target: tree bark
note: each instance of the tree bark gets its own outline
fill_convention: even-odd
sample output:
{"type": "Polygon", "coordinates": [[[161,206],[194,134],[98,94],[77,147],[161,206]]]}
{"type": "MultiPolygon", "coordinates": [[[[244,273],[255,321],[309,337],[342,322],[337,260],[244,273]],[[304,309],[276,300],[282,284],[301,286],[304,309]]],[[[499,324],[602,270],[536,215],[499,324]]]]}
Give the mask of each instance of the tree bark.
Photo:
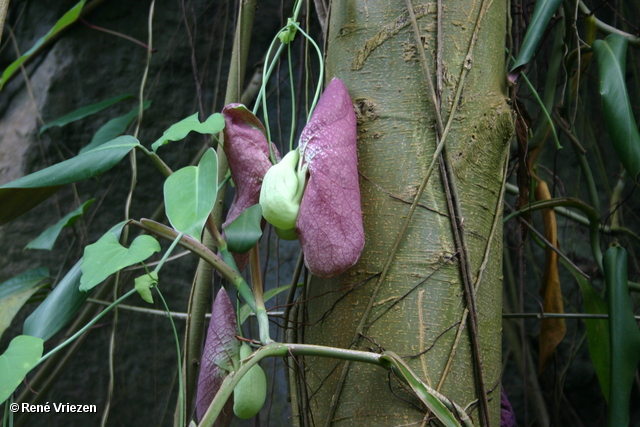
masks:
{"type": "MultiPolygon", "coordinates": [[[[501,351],[502,193],[508,144],[512,133],[512,115],[506,102],[505,55],[506,2],[487,0],[443,2],[440,11],[437,3],[417,3],[412,4],[434,87],[441,90],[442,132],[452,111],[456,107],[442,158],[450,168],[451,205],[459,207],[459,221],[453,221],[440,169],[437,164],[428,180],[424,180],[436,152],[437,120],[407,5],[403,1],[377,2],[338,0],[331,3],[327,43],[326,78],[339,77],[347,85],[358,117],[358,153],[366,245],[359,263],[338,279],[324,280],[314,277],[308,282],[302,329],[297,338],[302,342],[373,351],[391,350],[404,357],[414,371],[421,374],[425,382],[436,389],[444,374],[441,392],[463,408],[478,399],[480,377],[488,394],[490,424],[499,425],[501,351]],[[475,301],[479,354],[474,358],[470,320],[461,323],[466,304],[462,266],[466,254],[469,283],[479,282],[475,301]],[[464,326],[458,344],[455,339],[460,323],[464,326]],[[459,231],[461,243],[456,244],[453,229],[459,231]],[[410,207],[418,196],[414,213],[410,207]],[[481,370],[474,361],[481,360],[481,370]]],[[[378,368],[318,358],[307,358],[303,377],[308,400],[297,415],[299,424],[364,426],[419,425],[426,415],[417,398],[378,368]]],[[[476,425],[481,425],[479,413],[476,408],[471,412],[476,425]]]]}

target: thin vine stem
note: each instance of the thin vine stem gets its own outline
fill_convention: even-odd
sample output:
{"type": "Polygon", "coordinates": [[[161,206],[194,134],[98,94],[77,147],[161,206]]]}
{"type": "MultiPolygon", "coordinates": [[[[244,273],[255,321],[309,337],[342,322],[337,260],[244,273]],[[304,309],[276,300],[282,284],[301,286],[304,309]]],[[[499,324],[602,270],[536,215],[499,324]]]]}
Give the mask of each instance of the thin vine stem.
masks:
{"type": "Polygon", "coordinates": [[[34,367],[38,365],[43,362],[54,354],[62,349],[71,343],[85,332],[101,319],[105,315],[109,312],[119,304],[137,292],[135,289],[132,289],[126,293],[112,303],[89,322],[83,327],[70,337],[62,343],[57,346],[49,352],[41,357],[34,367]]]}
{"type": "MultiPolygon", "coordinates": [[[[170,322],[175,339],[177,359],[177,367],[179,387],[179,418],[180,426],[184,425],[185,408],[184,395],[183,376],[181,360],[180,342],[175,324],[171,315],[170,314],[171,312],[165,299],[158,286],[154,287],[164,306],[170,322]]],[[[178,238],[167,252],[168,254],[179,240],[178,238]]]]}

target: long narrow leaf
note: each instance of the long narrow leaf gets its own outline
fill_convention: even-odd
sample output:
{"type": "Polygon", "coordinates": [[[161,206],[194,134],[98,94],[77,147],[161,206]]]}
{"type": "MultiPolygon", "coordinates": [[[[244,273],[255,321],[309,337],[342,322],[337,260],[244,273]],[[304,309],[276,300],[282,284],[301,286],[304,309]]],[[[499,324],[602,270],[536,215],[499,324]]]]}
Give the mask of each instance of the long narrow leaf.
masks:
{"type": "Polygon", "coordinates": [[[612,34],[603,41],[598,39],[593,46],[599,70],[600,88],[605,119],[613,146],[622,164],[630,176],[636,183],[640,183],[640,134],[634,116],[625,81],[627,40],[623,36],[612,34]]]}
{"type": "Polygon", "coordinates": [[[40,133],[42,133],[46,130],[52,127],[61,127],[73,122],[97,113],[120,101],[133,97],[133,95],[128,94],[124,94],[106,100],[82,107],[74,111],[46,124],[40,128],[40,133]]]}
{"type": "MultiPolygon", "coordinates": [[[[585,321],[589,353],[604,396],[608,402],[610,394],[610,352],[609,321],[606,319],[586,319],[585,321]]],[[[574,276],[580,287],[584,303],[585,312],[589,314],[608,314],[608,309],[607,304],[587,280],[567,264],[565,264],[574,276]]]]}
{"type": "Polygon", "coordinates": [[[26,245],[25,249],[33,249],[52,250],[55,243],[63,228],[73,226],[79,217],[83,215],[91,204],[96,200],[94,199],[90,199],[79,207],[65,216],[55,224],[44,231],[35,239],[26,245]]]}
{"type": "Polygon", "coordinates": [[[39,267],[23,273],[0,284],[0,337],[9,326],[17,313],[23,305],[41,286],[36,286],[47,282],[42,282],[49,277],[49,270],[43,267],[39,267]]]}
{"type": "Polygon", "coordinates": [[[29,50],[7,67],[2,74],[0,81],[0,92],[8,80],[31,55],[44,43],[59,32],[77,20],[86,1],[87,0],[82,0],[78,3],[61,17],[50,31],[36,42],[29,50]]]}
{"type": "Polygon", "coordinates": [[[527,29],[524,39],[520,48],[519,54],[509,75],[509,79],[513,82],[516,80],[522,67],[524,67],[531,59],[540,41],[551,18],[561,3],[561,0],[537,0],[532,18],[527,29]]]}
{"type": "MultiPolygon", "coordinates": [[[[132,120],[138,116],[140,108],[136,107],[127,114],[110,120],[97,131],[90,143],[81,149],[78,154],[82,154],[118,137],[124,133],[132,120]]],[[[149,100],[144,102],[143,107],[143,111],[150,107],[152,101],[149,100]]]]}
{"type": "Polygon", "coordinates": [[[451,405],[451,402],[429,387],[420,380],[399,356],[388,351],[383,354],[381,358],[392,366],[395,370],[405,380],[420,399],[442,424],[448,427],[458,427],[461,425],[451,412],[445,405],[444,401],[451,405]]]}
{"type": "Polygon", "coordinates": [[[122,136],[93,150],[5,184],[0,187],[0,226],[14,219],[27,212],[57,192],[62,186],[102,174],[114,166],[135,147],[139,145],[138,140],[131,136],[122,136]]]}
{"type": "Polygon", "coordinates": [[[609,426],[629,426],[629,413],[630,395],[640,357],[640,334],[629,295],[627,277],[627,254],[625,249],[620,246],[613,246],[605,253],[603,261],[604,271],[609,297],[609,329],[611,345],[610,374],[611,378],[609,404],[609,426]]]}

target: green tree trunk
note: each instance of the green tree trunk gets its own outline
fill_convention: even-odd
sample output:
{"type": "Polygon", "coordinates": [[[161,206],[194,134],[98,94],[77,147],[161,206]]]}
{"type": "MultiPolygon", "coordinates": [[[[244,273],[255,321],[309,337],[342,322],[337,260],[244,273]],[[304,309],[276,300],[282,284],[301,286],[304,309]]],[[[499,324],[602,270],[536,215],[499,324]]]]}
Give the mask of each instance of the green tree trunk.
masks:
{"type": "MultiPolygon", "coordinates": [[[[327,80],[337,76],[345,82],[356,107],[359,128],[358,151],[366,245],[360,262],[339,279],[323,280],[313,277],[308,285],[304,315],[298,314],[305,326],[297,338],[302,342],[374,351],[391,350],[404,357],[413,370],[435,389],[445,374],[441,391],[463,408],[479,398],[479,378],[483,378],[489,401],[488,417],[493,425],[499,425],[501,351],[502,211],[502,191],[508,145],[512,132],[512,115],[506,102],[505,55],[506,2],[493,0],[444,2],[439,13],[437,3],[413,3],[413,8],[435,92],[441,88],[442,130],[456,105],[450,130],[444,139],[453,203],[459,210],[458,226],[453,222],[438,161],[422,192],[421,188],[436,152],[436,115],[408,6],[400,0],[389,2],[338,0],[331,3],[327,40],[327,80]],[[466,307],[463,273],[464,254],[467,258],[468,283],[479,281],[476,299],[479,357],[474,358],[471,322],[467,320],[456,345],[456,335],[466,307]],[[454,225],[460,234],[461,245],[455,244],[454,225]],[[482,362],[481,376],[474,359],[482,362]]],[[[308,357],[303,382],[299,424],[361,426],[420,425],[425,415],[419,401],[379,368],[308,357]]],[[[476,425],[481,425],[482,413],[475,404],[472,416],[476,425]]]]}

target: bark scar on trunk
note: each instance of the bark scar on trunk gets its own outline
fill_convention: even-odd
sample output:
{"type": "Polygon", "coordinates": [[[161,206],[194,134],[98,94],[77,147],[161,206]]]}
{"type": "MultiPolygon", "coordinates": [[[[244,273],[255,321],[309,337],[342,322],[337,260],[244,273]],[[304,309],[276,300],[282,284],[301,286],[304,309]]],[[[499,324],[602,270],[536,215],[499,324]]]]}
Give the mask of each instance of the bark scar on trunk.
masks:
{"type": "MultiPolygon", "coordinates": [[[[358,70],[362,69],[367,58],[373,51],[387,40],[399,33],[400,30],[410,25],[411,21],[408,12],[405,12],[392,22],[386,25],[373,37],[367,40],[361,48],[356,52],[356,56],[351,66],[351,70],[358,70]]],[[[434,14],[434,19],[437,8],[437,3],[431,2],[426,4],[414,6],[414,12],[416,19],[420,18],[429,14],[434,14]]]]}

